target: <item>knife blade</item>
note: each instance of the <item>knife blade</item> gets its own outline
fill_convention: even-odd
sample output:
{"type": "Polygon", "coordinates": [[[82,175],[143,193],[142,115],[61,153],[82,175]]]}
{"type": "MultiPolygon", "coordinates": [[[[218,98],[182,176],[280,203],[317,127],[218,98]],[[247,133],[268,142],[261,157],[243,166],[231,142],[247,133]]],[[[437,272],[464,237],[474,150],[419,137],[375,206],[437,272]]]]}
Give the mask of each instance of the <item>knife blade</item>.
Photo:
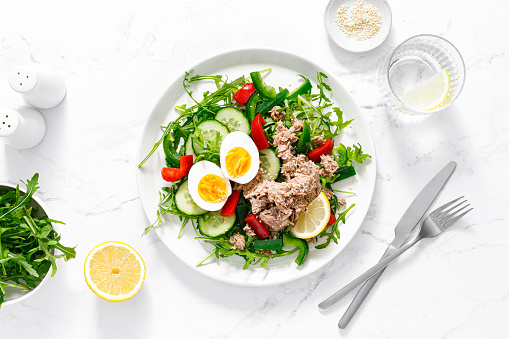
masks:
{"type": "MultiPolygon", "coordinates": [[[[395,237],[385,252],[381,260],[389,255],[403,244],[408,236],[419,222],[440,192],[456,167],[456,162],[451,161],[424,187],[407,209],[398,223],[395,228],[395,237]]],[[[363,285],[355,297],[351,304],[338,324],[339,328],[345,328],[384,270],[382,270],[363,285]]],[[[323,301],[318,305],[319,309],[323,311],[328,309],[338,301],[333,295],[323,301]]]]}

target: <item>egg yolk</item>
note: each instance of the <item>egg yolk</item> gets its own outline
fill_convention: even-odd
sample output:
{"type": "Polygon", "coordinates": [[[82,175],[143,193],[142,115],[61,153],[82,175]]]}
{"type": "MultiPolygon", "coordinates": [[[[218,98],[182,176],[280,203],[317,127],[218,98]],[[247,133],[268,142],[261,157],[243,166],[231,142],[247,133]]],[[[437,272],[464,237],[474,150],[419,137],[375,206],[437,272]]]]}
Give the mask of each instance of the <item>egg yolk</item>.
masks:
{"type": "Polygon", "coordinates": [[[235,147],[228,152],[225,158],[226,169],[229,174],[232,178],[238,178],[242,176],[247,173],[251,166],[251,157],[249,153],[245,149],[241,147],[235,147]]]}
{"type": "Polygon", "coordinates": [[[198,185],[198,192],[201,198],[206,202],[215,203],[224,201],[227,197],[227,186],[225,180],[217,175],[211,174],[206,174],[200,181],[198,185]]]}

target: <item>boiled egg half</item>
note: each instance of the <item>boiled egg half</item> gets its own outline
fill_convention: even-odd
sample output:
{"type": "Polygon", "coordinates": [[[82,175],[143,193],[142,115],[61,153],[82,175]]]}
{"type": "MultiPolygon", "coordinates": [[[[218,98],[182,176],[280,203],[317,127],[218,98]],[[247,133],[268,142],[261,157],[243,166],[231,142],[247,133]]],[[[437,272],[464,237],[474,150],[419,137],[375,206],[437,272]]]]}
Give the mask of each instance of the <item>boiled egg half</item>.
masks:
{"type": "Polygon", "coordinates": [[[230,182],[223,174],[220,168],[212,162],[206,161],[200,161],[191,167],[188,178],[188,187],[192,200],[200,207],[209,211],[216,211],[221,209],[230,195],[232,191],[230,182]]]}
{"type": "Polygon", "coordinates": [[[222,171],[225,177],[237,183],[244,184],[252,180],[256,175],[260,166],[258,149],[252,139],[244,132],[237,131],[229,134],[223,140],[220,151],[220,162],[222,171]]]}

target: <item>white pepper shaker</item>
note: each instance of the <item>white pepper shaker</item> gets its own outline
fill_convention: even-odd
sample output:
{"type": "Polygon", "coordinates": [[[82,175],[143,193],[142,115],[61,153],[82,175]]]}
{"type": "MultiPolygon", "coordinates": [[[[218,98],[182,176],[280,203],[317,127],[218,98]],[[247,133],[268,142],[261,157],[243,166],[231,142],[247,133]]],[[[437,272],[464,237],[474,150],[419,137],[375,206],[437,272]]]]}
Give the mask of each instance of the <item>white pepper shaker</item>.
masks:
{"type": "Polygon", "coordinates": [[[48,109],[56,106],[64,99],[67,90],[64,78],[57,69],[45,65],[35,64],[33,65],[22,65],[14,67],[11,71],[9,77],[9,82],[12,89],[21,94],[27,103],[37,108],[48,109]]]}
{"type": "Polygon", "coordinates": [[[14,109],[0,109],[0,141],[13,148],[22,149],[26,149],[34,147],[40,143],[44,137],[46,132],[46,123],[44,118],[41,113],[33,108],[26,106],[21,106],[14,109]]]}

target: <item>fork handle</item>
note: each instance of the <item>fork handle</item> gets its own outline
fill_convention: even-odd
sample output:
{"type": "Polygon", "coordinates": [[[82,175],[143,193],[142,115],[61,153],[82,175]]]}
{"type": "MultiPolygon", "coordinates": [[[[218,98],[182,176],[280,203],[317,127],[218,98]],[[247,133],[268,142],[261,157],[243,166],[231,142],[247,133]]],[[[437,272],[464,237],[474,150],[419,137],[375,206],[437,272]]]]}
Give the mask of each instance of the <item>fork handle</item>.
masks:
{"type": "Polygon", "coordinates": [[[411,247],[423,238],[417,233],[414,237],[386,258],[382,260],[377,264],[368,270],[357,278],[335,293],[328,298],[323,301],[318,305],[319,309],[323,311],[328,309],[341,299],[360,285],[365,281],[372,277],[384,268],[391,262],[400,255],[411,247]]]}

